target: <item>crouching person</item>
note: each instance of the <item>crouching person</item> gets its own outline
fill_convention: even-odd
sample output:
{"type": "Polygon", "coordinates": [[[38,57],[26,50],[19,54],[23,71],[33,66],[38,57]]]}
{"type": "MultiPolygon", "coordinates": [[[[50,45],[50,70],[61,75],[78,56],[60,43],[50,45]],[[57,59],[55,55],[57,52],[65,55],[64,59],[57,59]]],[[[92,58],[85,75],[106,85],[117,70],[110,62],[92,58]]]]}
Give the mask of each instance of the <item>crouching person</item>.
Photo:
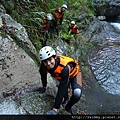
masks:
{"type": "Polygon", "coordinates": [[[48,46],[46,46],[42,48],[39,53],[40,54],[40,58],[42,62],[40,68],[40,72],[42,83],[43,86],[38,89],[44,93],[46,91],[47,83],[47,73],[50,73],[52,77],[60,82],[58,88],[57,94],[56,96],[54,105],[52,109],[45,114],[47,115],[57,115],[59,111],[60,106],[62,103],[66,103],[65,110],[71,114],[72,116],[73,114],[72,109],[71,109],[73,105],[79,101],[81,96],[82,90],[82,77],[79,64],[78,65],[78,61],[77,61],[72,58],[66,56],[58,55],[57,55],[55,51],[52,47],[48,46]],[[72,94],[70,98],[68,96],[68,90],[70,84],[72,89],[72,94]],[[64,102],[63,100],[64,98],[64,102]]]}

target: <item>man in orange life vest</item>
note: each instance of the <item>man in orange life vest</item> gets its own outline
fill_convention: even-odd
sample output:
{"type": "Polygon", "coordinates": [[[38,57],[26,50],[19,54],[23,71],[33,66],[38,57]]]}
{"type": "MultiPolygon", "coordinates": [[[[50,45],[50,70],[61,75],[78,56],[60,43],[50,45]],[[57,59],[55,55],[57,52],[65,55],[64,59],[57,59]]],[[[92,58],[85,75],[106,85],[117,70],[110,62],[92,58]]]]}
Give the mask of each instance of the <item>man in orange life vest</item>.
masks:
{"type": "Polygon", "coordinates": [[[75,60],[72,58],[65,56],[56,54],[55,50],[51,47],[50,46],[46,46],[42,48],[39,53],[40,54],[40,58],[42,62],[40,68],[40,72],[42,83],[42,87],[39,87],[38,90],[39,92],[43,93],[46,91],[47,87],[47,73],[50,73],[53,78],[58,81],[59,81],[59,84],[57,94],[56,96],[54,105],[52,109],[45,114],[47,115],[57,115],[59,111],[60,106],[62,103],[66,103],[65,110],[71,114],[72,116],[73,114],[72,109],[71,109],[73,105],[79,101],[82,93],[82,75],[80,69],[80,67],[77,60],[75,60]],[[70,84],[72,89],[72,94],[70,98],[68,96],[68,90],[70,84]],[[64,102],[63,100],[64,98],[64,102]]]}
{"type": "Polygon", "coordinates": [[[61,26],[62,24],[63,18],[65,10],[67,9],[67,5],[65,4],[63,4],[61,8],[57,8],[55,11],[54,15],[56,26],[57,31],[58,29],[58,19],[61,21],[59,22],[61,26]]]}
{"type": "Polygon", "coordinates": [[[43,15],[42,19],[43,21],[41,33],[44,37],[45,36],[46,37],[41,40],[42,44],[41,42],[42,46],[45,46],[49,35],[48,32],[49,34],[49,30],[51,26],[52,23],[53,25],[52,21],[53,23],[53,19],[52,14],[48,13],[45,18],[43,15]]]}
{"type": "Polygon", "coordinates": [[[68,33],[70,30],[72,35],[73,34],[75,36],[77,36],[75,35],[79,33],[79,31],[77,25],[76,26],[75,21],[71,21],[71,24],[68,29],[68,33]]]}

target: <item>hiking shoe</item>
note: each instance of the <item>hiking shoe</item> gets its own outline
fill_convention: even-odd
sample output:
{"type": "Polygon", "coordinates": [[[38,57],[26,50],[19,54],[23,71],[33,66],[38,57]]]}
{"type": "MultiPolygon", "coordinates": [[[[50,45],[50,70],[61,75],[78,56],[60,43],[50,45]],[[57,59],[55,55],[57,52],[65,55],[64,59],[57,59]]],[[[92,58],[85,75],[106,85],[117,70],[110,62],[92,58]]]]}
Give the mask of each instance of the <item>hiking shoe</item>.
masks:
{"type": "Polygon", "coordinates": [[[54,110],[51,110],[47,112],[46,115],[57,115],[59,113],[54,110]]]}
{"type": "Polygon", "coordinates": [[[41,87],[37,87],[32,90],[34,92],[45,93],[46,89],[47,88],[41,87]]]}

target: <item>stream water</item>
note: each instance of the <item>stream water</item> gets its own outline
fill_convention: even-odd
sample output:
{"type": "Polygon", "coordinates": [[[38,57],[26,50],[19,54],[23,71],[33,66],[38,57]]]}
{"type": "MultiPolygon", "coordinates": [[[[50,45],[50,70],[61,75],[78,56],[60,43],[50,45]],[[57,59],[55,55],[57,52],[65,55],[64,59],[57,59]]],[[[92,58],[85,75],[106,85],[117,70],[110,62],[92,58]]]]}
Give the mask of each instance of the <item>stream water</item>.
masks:
{"type": "MultiPolygon", "coordinates": [[[[91,66],[93,72],[95,76],[98,81],[99,84],[106,90],[110,93],[116,95],[120,95],[120,37],[118,41],[118,44],[114,43],[114,40],[109,40],[109,42],[113,41],[112,42],[109,46],[108,44],[106,45],[101,46],[96,50],[98,51],[94,51],[90,56],[89,62],[91,66]]],[[[115,27],[120,34],[120,22],[116,21],[118,22],[110,22],[111,26],[112,24],[114,28],[115,27]]]]}

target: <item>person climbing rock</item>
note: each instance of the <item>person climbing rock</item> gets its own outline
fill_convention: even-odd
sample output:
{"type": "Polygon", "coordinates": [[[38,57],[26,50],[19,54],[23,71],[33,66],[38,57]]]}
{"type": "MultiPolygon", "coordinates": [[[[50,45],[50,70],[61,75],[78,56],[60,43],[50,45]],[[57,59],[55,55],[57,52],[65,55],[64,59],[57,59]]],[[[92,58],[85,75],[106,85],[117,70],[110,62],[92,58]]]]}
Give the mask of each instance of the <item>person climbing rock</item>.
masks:
{"type": "Polygon", "coordinates": [[[39,87],[38,91],[42,93],[46,93],[45,92],[47,88],[47,73],[50,73],[53,78],[58,81],[59,81],[58,89],[57,94],[56,96],[54,105],[52,109],[45,114],[48,115],[57,115],[59,111],[60,106],[62,103],[66,103],[65,109],[69,114],[73,115],[72,108],[73,105],[79,101],[82,93],[82,75],[78,61],[70,57],[65,56],[56,54],[55,50],[51,47],[49,46],[45,46],[41,49],[40,49],[39,53],[41,61],[41,63],[39,71],[41,76],[42,86],[43,87],[39,87]],[[71,85],[72,93],[71,97],[68,97],[68,90],[70,87],[71,85]],[[63,100],[64,98],[64,102],[63,100]]]}
{"type": "Polygon", "coordinates": [[[76,26],[75,21],[71,21],[71,23],[68,29],[68,32],[72,32],[70,33],[74,35],[75,38],[76,36],[79,32],[77,25],[76,26]]]}
{"type": "Polygon", "coordinates": [[[64,13],[67,8],[67,5],[65,4],[63,4],[62,7],[56,8],[55,12],[52,14],[54,14],[55,22],[56,25],[55,25],[58,32],[58,25],[59,25],[62,26],[63,16],[64,18],[64,13]],[[59,20],[59,24],[58,24],[58,20],[59,20]]]}
{"type": "Polygon", "coordinates": [[[44,15],[42,18],[43,22],[41,31],[40,31],[43,36],[43,37],[40,41],[42,45],[42,47],[47,45],[46,44],[46,43],[49,36],[49,30],[52,25],[51,25],[53,21],[53,17],[51,13],[48,13],[45,18],[44,15]]]}

